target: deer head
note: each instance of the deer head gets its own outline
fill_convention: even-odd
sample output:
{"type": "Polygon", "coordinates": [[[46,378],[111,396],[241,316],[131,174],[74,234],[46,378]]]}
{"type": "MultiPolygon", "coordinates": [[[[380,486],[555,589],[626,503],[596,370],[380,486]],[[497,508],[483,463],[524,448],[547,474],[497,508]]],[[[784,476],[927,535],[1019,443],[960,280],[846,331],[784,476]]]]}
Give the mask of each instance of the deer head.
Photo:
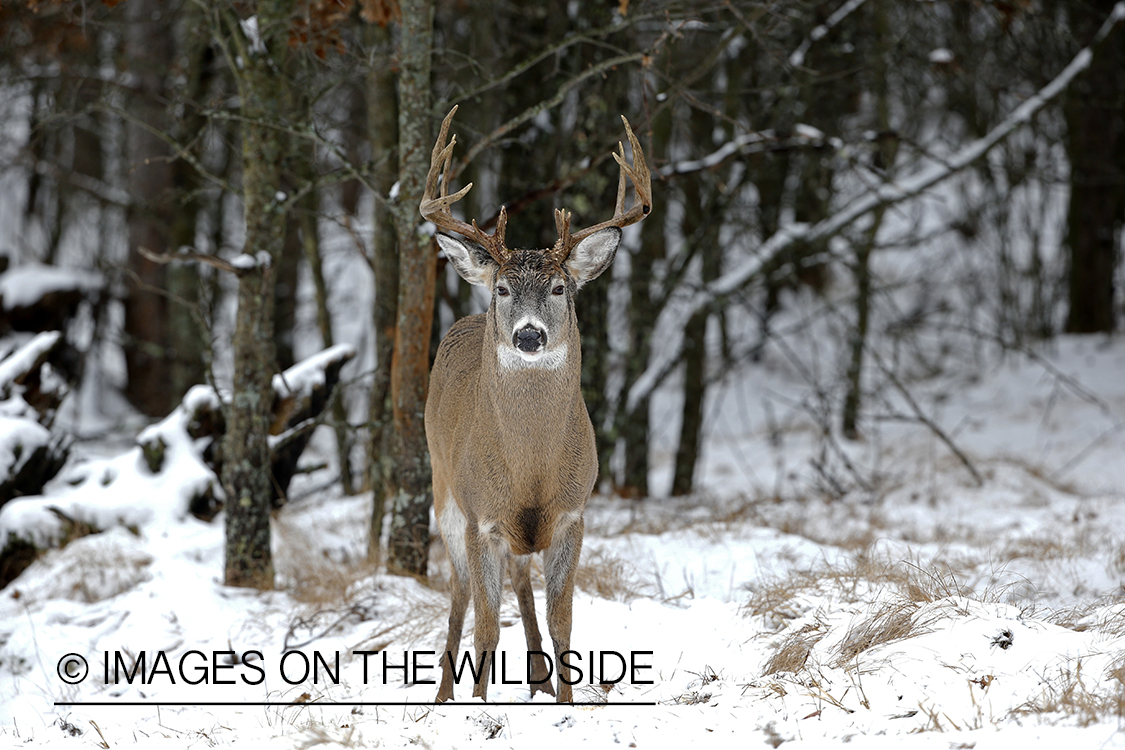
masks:
{"type": "Polygon", "coordinates": [[[651,210],[650,174],[638,142],[626,118],[622,118],[633,152],[634,165],[628,165],[622,144],[613,156],[621,168],[615,214],[610,220],[571,233],[571,213],[562,208],[555,211],[557,240],[550,249],[509,249],[505,242],[507,212],[501,208],[493,234],[482,231],[474,219],[470,224],[452,217],[451,206],[470,191],[472,182],[454,194],[448,194],[455,135],[446,143],[449,127],[457,109],[456,105],[444,119],[433,152],[420,212],[440,229],[463,235],[466,240],[438,232],[436,240],[460,276],[470,283],[489,289],[493,296],[490,311],[498,333],[506,340],[498,342],[498,353],[504,365],[556,366],[577,331],[572,298],[579,287],[596,278],[611,265],[621,238],[621,228],[642,220],[651,210]],[[628,212],[624,207],[627,179],[634,185],[634,200],[628,212]],[[440,193],[435,197],[440,178],[440,193]]]}

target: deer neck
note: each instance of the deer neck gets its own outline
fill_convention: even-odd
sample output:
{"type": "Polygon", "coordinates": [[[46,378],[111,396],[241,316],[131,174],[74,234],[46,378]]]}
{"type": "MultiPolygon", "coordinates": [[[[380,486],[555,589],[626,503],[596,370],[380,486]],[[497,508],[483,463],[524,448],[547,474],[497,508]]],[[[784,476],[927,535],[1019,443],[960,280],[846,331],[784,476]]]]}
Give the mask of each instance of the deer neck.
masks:
{"type": "Polygon", "coordinates": [[[512,444],[511,448],[525,448],[537,451],[560,441],[577,403],[581,403],[580,379],[581,375],[580,340],[574,325],[566,338],[537,361],[528,362],[498,337],[495,322],[490,316],[483,341],[481,380],[481,400],[504,428],[501,432],[512,444]]]}

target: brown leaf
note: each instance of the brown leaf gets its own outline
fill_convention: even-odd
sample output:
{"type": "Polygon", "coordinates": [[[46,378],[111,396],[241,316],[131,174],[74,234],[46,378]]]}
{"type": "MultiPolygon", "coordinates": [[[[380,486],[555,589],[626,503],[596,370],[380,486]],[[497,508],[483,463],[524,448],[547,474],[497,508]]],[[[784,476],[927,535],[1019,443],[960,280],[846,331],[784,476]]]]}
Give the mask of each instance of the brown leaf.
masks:
{"type": "Polygon", "coordinates": [[[397,0],[361,0],[361,18],[368,23],[374,23],[385,28],[391,21],[397,21],[401,19],[400,7],[397,0]]]}

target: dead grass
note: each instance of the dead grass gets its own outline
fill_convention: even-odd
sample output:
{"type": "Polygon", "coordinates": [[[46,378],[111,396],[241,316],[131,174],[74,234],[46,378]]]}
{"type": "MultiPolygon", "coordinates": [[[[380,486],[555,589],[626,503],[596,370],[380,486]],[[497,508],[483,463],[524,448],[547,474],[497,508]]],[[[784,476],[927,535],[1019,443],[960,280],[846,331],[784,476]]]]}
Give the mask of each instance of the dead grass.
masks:
{"type": "Polygon", "coordinates": [[[693,688],[673,698],[673,703],[681,705],[696,705],[710,702],[715,692],[707,688],[714,683],[719,682],[721,678],[716,671],[709,666],[705,666],[701,672],[687,672],[697,677],[692,682],[689,687],[693,688]]]}
{"type": "Polygon", "coordinates": [[[798,674],[805,669],[811,651],[827,634],[827,629],[822,623],[816,623],[806,627],[786,638],[767,662],[763,671],[766,676],[781,674],[798,674]]]}
{"type": "Polygon", "coordinates": [[[280,539],[275,565],[280,587],[297,601],[315,607],[330,607],[348,604],[360,593],[355,586],[356,582],[370,578],[375,572],[375,566],[364,559],[350,558],[342,553],[332,554],[317,543],[312,530],[300,528],[279,519],[273,526],[280,539]]]}
{"type": "Polygon", "coordinates": [[[34,563],[28,574],[38,583],[29,582],[26,590],[12,589],[8,592],[15,598],[29,597],[24,601],[32,601],[59,598],[90,604],[106,600],[128,591],[151,578],[150,567],[154,561],[150,554],[128,543],[127,538],[122,538],[119,531],[85,536],[59,550],[52,550],[34,563]]]}
{"type": "Polygon", "coordinates": [[[599,550],[593,550],[583,555],[576,572],[575,584],[581,590],[592,595],[614,601],[626,602],[641,596],[633,569],[630,563],[612,554],[599,550]]]}
{"type": "Polygon", "coordinates": [[[819,583],[811,576],[796,574],[788,577],[766,580],[752,590],[750,598],[743,607],[743,614],[752,617],[763,617],[769,630],[778,630],[785,622],[798,618],[803,612],[803,608],[796,601],[798,594],[817,590],[819,583]]]}
{"type": "Polygon", "coordinates": [[[1077,661],[1073,671],[1065,671],[1053,680],[1045,680],[1042,684],[1042,692],[1039,697],[1029,701],[1013,710],[1012,714],[1018,716],[1036,716],[1051,715],[1071,718],[1081,726],[1088,726],[1110,717],[1125,719],[1125,656],[1115,661],[1105,675],[1086,674],[1081,661],[1077,661]]]}
{"type": "Polygon", "coordinates": [[[1125,543],[1124,543],[1117,546],[1115,550],[1111,553],[1111,566],[1113,571],[1119,574],[1125,574],[1125,543]]]}
{"type": "MultiPolygon", "coordinates": [[[[846,668],[855,663],[860,654],[882,645],[929,633],[929,623],[918,616],[924,606],[940,601],[956,602],[966,591],[952,571],[942,568],[928,569],[913,563],[893,563],[865,551],[846,566],[825,566],[772,582],[754,591],[744,608],[745,615],[763,618],[767,626],[777,630],[802,615],[800,601],[803,595],[816,596],[833,595],[843,601],[860,604],[874,600],[868,613],[858,618],[838,645],[822,657],[824,663],[836,668],[846,668]]],[[[828,626],[818,617],[783,639],[764,667],[764,675],[806,672],[810,654],[828,633],[828,626]]]]}
{"type": "Polygon", "coordinates": [[[871,614],[857,623],[850,629],[837,649],[832,664],[835,668],[844,668],[855,662],[860,654],[876,647],[903,640],[928,632],[916,623],[916,617],[919,607],[918,603],[903,599],[882,605],[871,614]]]}

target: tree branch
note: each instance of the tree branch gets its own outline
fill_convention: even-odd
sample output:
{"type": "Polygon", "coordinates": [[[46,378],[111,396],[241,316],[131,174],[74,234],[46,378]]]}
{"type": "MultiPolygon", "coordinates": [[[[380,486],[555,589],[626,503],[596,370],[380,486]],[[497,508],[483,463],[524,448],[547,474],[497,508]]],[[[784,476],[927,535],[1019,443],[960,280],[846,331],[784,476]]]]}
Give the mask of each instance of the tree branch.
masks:
{"type": "Polygon", "coordinates": [[[630,409],[650,394],[671,371],[683,348],[682,333],[684,324],[698,310],[735,292],[759,275],[763,269],[783,252],[796,244],[812,244],[832,237],[857,220],[878,208],[893,205],[914,198],[979,160],[1019,127],[1025,124],[1059,94],[1090,64],[1093,47],[1101,43],[1125,17],[1125,2],[1119,2],[1106,20],[1089,46],[1082,49],[1050,83],[1023,103],[984,136],[958,150],[943,163],[932,164],[898,183],[887,183],[862,195],[832,215],[812,225],[792,224],[782,227],[760,247],[754,255],[700,291],[685,305],[673,311],[666,307],[660,317],[674,317],[675,324],[669,327],[675,337],[630,388],[627,404],[630,409]]]}

